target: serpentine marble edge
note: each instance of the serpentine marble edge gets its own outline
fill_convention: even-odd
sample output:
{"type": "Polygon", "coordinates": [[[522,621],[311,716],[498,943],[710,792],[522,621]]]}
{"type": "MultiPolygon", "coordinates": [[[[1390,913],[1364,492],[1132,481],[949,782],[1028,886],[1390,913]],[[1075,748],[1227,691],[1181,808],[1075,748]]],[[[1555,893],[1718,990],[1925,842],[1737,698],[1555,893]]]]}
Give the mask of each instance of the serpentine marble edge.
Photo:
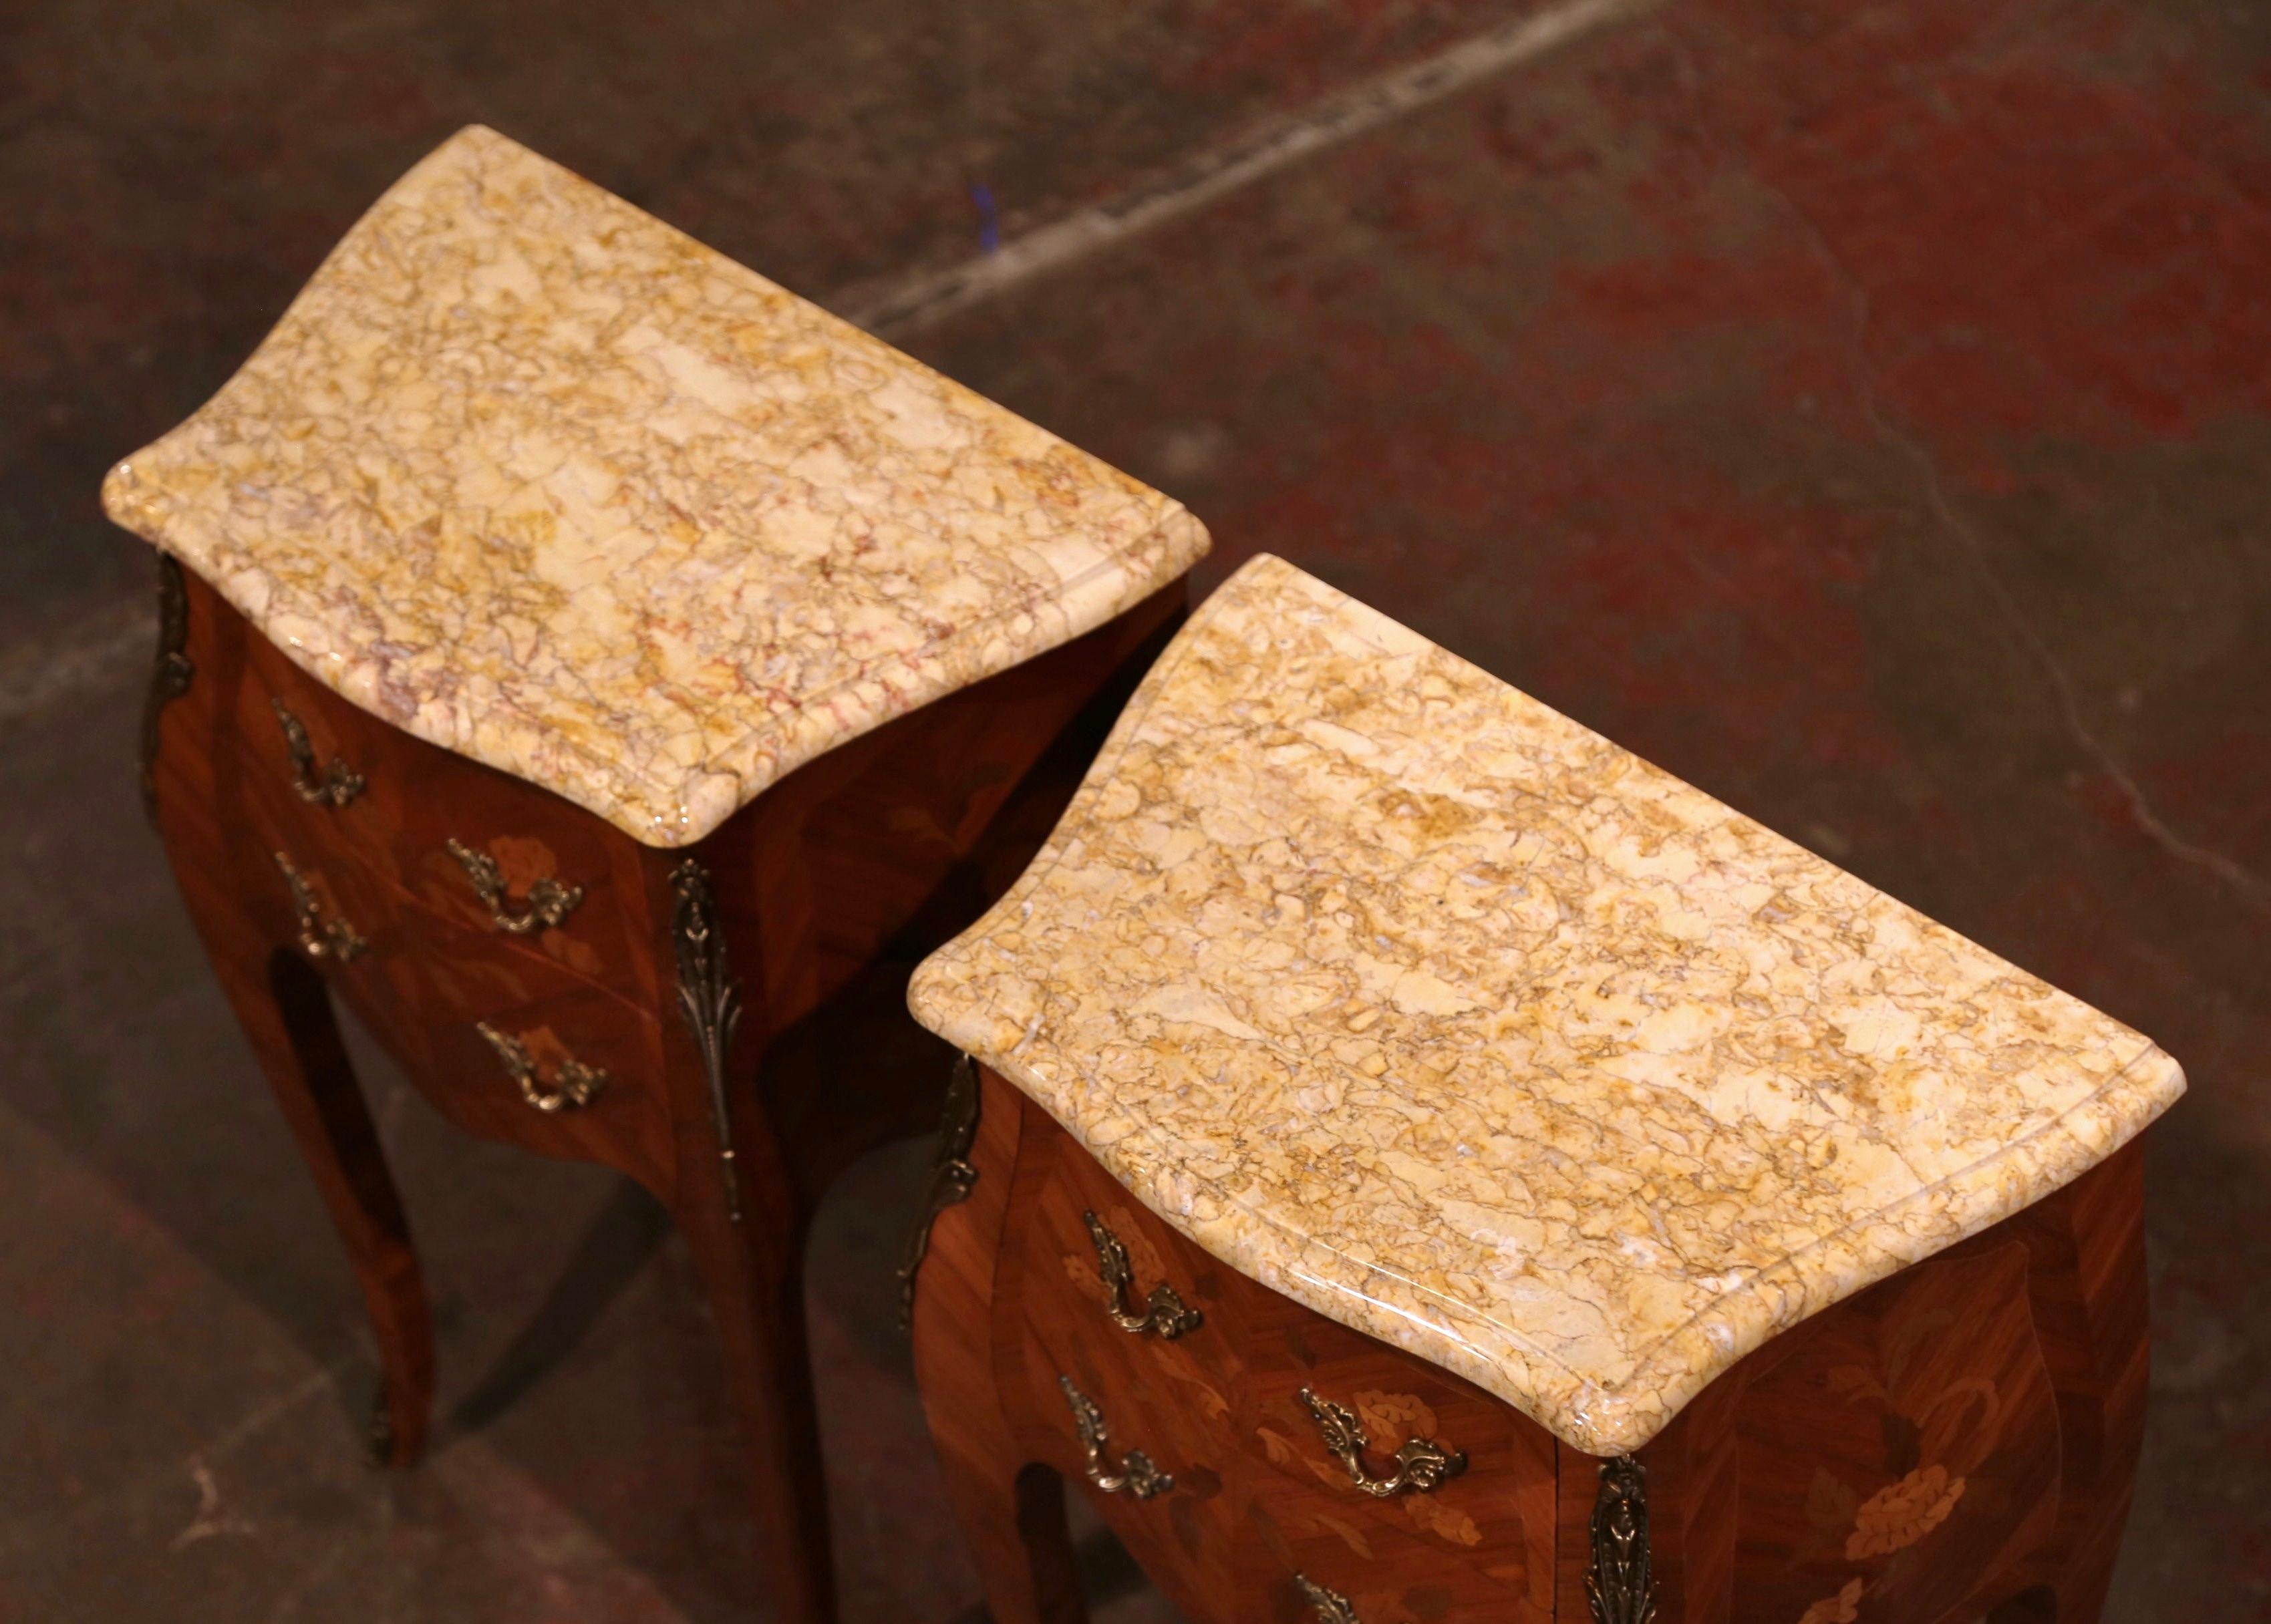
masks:
{"type": "Polygon", "coordinates": [[[791,769],[863,731],[1091,629],[1175,579],[1208,548],[1204,529],[1179,505],[493,131],[473,126],[424,159],[354,227],[244,368],[186,423],[113,469],[103,489],[110,516],[195,569],[306,669],[361,707],[419,736],[555,791],[654,846],[693,842],[791,769]]]}
{"type": "Polygon", "coordinates": [[[1050,843],[1001,903],[919,969],[909,998],[919,1019],[1029,1092],[1146,1203],[1213,1255],[1315,1309],[1476,1382],[1589,1454],[1636,1450],[1720,1372],[1798,1321],[2034,1202],[2112,1152],[2181,1095],[2180,1069],[2148,1040],[1294,568],[1260,556],[1203,605],[1145,681],[1050,843]]]}

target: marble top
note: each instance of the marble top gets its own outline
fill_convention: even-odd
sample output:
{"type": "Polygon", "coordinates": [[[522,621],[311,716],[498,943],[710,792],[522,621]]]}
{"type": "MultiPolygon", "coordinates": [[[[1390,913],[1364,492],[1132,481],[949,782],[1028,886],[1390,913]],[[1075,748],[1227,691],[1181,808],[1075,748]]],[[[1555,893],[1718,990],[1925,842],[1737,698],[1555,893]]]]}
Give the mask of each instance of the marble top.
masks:
{"type": "Polygon", "coordinates": [[[1205,531],[1182,507],[495,132],[474,126],[422,160],[353,227],[244,368],[186,423],[115,467],[103,488],[108,513],[200,574],[309,671],[359,705],[411,733],[557,792],[654,846],[696,841],[788,771],[861,732],[1090,630],[1174,579],[1207,549],[1205,531]]]}
{"type": "Polygon", "coordinates": [[[1633,1451],[1742,1355],[1814,1312],[2016,1211],[2111,1154],[2183,1092],[2180,1069],[2147,1039],[1298,570],[1263,555],[1204,603],[1143,683],[1051,841],[999,906],[920,968],[909,995],[919,1019],[1026,1091],[1148,1205],[1210,1254],[1335,1320],[1388,1340],[1483,1386],[1585,1452],[1633,1451]]]}

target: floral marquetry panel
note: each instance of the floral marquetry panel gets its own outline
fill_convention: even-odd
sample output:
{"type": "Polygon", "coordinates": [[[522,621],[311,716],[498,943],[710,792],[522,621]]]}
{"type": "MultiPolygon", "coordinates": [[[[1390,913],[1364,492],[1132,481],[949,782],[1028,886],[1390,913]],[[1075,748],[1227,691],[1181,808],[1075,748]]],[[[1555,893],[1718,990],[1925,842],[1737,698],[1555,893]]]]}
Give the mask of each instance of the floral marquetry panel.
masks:
{"type": "Polygon", "coordinates": [[[2027,1247],[2014,1240],[1982,1253],[1929,1261],[1791,1336],[1744,1392],[1739,1419],[1740,1501],[1735,1590],[1751,1617],[1803,1624],[1847,1624],[1870,1618],[1935,1619],[1965,1603],[1984,1608],[1997,1598],[1981,1592],[2017,1553],[2040,1545],[2058,1516],[2062,1446],[2053,1384],[2029,1307],[2027,1247]]]}

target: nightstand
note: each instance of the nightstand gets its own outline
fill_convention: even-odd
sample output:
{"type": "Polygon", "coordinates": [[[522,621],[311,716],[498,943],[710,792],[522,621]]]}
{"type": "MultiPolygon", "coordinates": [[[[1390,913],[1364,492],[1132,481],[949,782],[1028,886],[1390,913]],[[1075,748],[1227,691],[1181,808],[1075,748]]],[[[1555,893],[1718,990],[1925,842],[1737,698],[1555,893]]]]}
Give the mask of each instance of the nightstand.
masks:
{"type": "Polygon", "coordinates": [[[1177,505],[491,131],[471,129],[422,161],[354,227],[242,372],[184,425],[115,467],[104,490],[110,514],[161,549],[162,640],[145,732],[145,788],[190,912],[356,1265],[385,1368],[374,1442],[396,1464],[419,1453],[434,1374],[426,1300],[403,1214],[332,1022],[331,999],[351,1009],[434,1106],[470,1133],[621,1169],[668,1204],[706,1280],[754,1449],[757,1538],[784,1620],[830,1616],[828,1527],[803,1330],[801,1241],[828,1178],[864,1149],[933,1121],[942,1070],[907,1070],[903,986],[912,964],[998,896],[1046,832],[1136,678],[1181,615],[1183,574],[1208,541],[1177,505]]]}
{"type": "Polygon", "coordinates": [[[1508,1621],[2074,1624],[2097,1617],[2127,1506],[2142,1422],[2148,1352],[2139,1134],[2183,1092],[2182,1072],[2149,1041],[1293,568],[1260,557],[1199,607],[1153,668],[1034,866],[983,919],[916,972],[909,998],[920,1019],[966,1053],[914,1303],[917,1368],[933,1433],[1000,1624],[1076,1619],[1059,1483],[1078,1484],[1175,1605],[1201,1623],[1505,1624],[1508,1621]]]}

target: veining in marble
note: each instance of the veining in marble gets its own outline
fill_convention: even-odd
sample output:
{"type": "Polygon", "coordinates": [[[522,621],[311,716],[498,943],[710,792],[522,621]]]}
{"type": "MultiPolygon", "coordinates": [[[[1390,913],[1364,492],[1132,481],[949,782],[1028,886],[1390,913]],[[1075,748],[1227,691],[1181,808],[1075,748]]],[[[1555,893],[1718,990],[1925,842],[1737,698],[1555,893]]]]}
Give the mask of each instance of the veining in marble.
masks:
{"type": "Polygon", "coordinates": [[[918,1018],[1028,1091],[1143,1201],[1215,1256],[1334,1319],[1400,1345],[1496,1393],[1575,1447],[1598,1455],[1635,1450],[1739,1357],[1811,1314],[2027,1206],[2112,1152],[2182,1093],[2179,1068],[2147,1039],[1278,559],[1253,561],[1200,608],[1144,682],[1048,846],[999,906],[920,968],[909,995],[918,1018]]]}
{"type": "Polygon", "coordinates": [[[185,424],[114,468],[103,491],[111,517],[195,569],[306,668],[356,704],[421,737],[552,789],[656,846],[696,841],[786,771],[850,737],[1091,629],[1172,581],[1207,549],[1205,531],[1182,507],[496,133],[474,126],[415,167],[354,226],[245,367],[185,424]]]}

